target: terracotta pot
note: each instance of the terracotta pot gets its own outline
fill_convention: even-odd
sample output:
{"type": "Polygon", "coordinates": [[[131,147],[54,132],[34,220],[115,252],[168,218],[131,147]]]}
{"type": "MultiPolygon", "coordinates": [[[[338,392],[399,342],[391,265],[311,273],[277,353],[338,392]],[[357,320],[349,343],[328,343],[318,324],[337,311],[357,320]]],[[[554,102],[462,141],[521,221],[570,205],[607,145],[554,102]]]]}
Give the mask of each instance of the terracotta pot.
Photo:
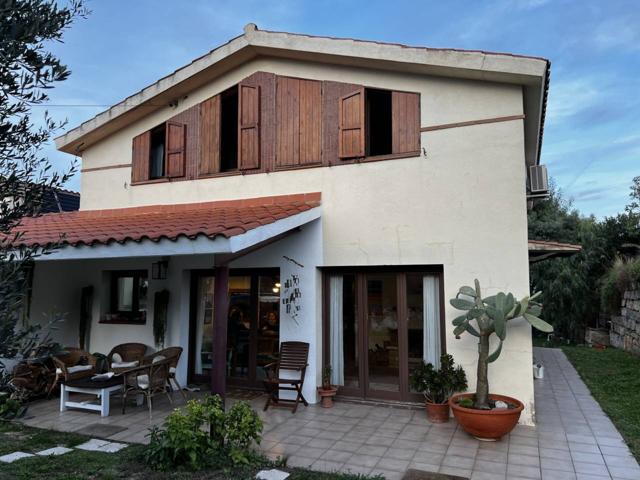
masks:
{"type": "Polygon", "coordinates": [[[448,403],[440,404],[426,402],[425,405],[426,413],[428,420],[434,423],[444,423],[449,421],[449,413],[450,411],[448,403]]]}
{"type": "Polygon", "coordinates": [[[337,387],[332,386],[328,388],[322,387],[318,387],[317,391],[321,398],[321,406],[324,408],[331,408],[333,405],[333,398],[337,392],[337,387]]]}
{"type": "Polygon", "coordinates": [[[519,400],[507,396],[492,394],[489,395],[490,399],[495,401],[500,400],[508,403],[517,405],[517,408],[512,409],[482,410],[467,408],[458,405],[457,401],[462,398],[473,398],[474,394],[468,393],[455,395],[449,399],[449,403],[454,415],[458,422],[466,432],[480,440],[495,441],[507,434],[516,426],[524,406],[519,400]]]}

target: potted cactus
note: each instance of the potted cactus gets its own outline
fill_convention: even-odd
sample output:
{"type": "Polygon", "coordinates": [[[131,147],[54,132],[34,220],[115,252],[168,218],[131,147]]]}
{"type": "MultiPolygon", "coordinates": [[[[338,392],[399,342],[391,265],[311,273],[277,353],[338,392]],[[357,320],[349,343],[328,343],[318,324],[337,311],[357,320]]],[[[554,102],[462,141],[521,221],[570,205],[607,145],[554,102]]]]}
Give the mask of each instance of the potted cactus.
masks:
{"type": "Polygon", "coordinates": [[[333,407],[333,398],[337,392],[337,387],[332,385],[331,384],[331,379],[332,369],[331,365],[325,365],[322,371],[322,386],[317,389],[318,393],[321,398],[321,406],[324,408],[329,408],[333,407]]]}
{"type": "Polygon", "coordinates": [[[412,389],[423,394],[425,398],[425,406],[427,417],[432,423],[441,423],[449,421],[449,407],[448,400],[450,396],[456,392],[466,391],[467,387],[467,381],[464,369],[460,366],[454,368],[454,358],[449,354],[443,354],[440,358],[440,367],[436,368],[433,364],[423,362],[413,370],[410,378],[410,382],[412,389]]]}
{"type": "Polygon", "coordinates": [[[535,328],[543,332],[552,332],[554,327],[539,318],[542,306],[535,300],[541,292],[518,301],[511,293],[506,294],[502,292],[495,295],[482,298],[479,280],[475,279],[475,288],[464,285],[450,302],[453,307],[466,312],[453,320],[454,334],[458,339],[465,332],[478,338],[478,355],[476,392],[451,396],[449,403],[457,420],[466,431],[477,438],[484,440],[497,440],[512,430],[517,423],[524,406],[519,400],[506,396],[489,393],[488,364],[498,359],[507,335],[507,322],[517,318],[523,318],[535,328]],[[495,334],[499,343],[494,351],[490,353],[490,337],[495,334]]]}

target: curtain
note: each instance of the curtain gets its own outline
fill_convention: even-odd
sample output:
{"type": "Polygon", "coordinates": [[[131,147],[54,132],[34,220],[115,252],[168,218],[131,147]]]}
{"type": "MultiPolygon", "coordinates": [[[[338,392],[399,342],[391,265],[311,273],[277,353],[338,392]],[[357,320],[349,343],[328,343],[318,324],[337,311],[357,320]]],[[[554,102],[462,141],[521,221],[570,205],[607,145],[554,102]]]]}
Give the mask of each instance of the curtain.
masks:
{"type": "Polygon", "coordinates": [[[329,281],[330,307],[330,358],[332,370],[331,379],[331,383],[335,385],[344,385],[344,361],[343,338],[343,275],[331,275],[329,281]]]}
{"type": "Polygon", "coordinates": [[[432,363],[436,368],[440,368],[440,357],[441,353],[440,336],[440,313],[439,282],[437,276],[430,275],[423,277],[423,305],[424,327],[423,333],[424,337],[423,343],[424,347],[424,361],[428,363],[432,363]]]}
{"type": "Polygon", "coordinates": [[[205,309],[205,302],[207,290],[207,283],[204,277],[200,277],[198,288],[198,300],[196,324],[196,334],[195,357],[195,374],[203,374],[202,355],[201,356],[204,329],[205,309]]]}

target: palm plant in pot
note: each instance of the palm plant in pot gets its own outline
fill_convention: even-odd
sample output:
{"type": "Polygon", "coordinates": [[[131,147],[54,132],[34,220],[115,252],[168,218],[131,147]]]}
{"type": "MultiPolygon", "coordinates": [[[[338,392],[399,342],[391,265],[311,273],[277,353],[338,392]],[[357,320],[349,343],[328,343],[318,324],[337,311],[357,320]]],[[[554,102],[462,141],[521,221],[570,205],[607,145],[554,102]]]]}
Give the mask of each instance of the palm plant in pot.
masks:
{"type": "Polygon", "coordinates": [[[432,363],[427,363],[423,362],[413,370],[410,379],[411,388],[416,391],[424,394],[427,418],[434,423],[442,423],[449,421],[449,407],[448,398],[456,392],[466,391],[467,387],[467,379],[464,369],[460,366],[454,368],[454,358],[449,354],[443,354],[440,358],[440,369],[436,368],[432,363]]]}
{"type": "Polygon", "coordinates": [[[496,361],[500,355],[507,333],[507,323],[513,319],[523,318],[535,328],[543,332],[553,332],[553,327],[538,317],[543,307],[535,300],[541,292],[518,301],[511,293],[501,293],[483,298],[479,281],[475,279],[475,288],[467,286],[461,287],[455,298],[450,300],[450,304],[457,309],[466,312],[453,320],[454,334],[458,339],[465,332],[478,338],[478,354],[476,392],[472,394],[463,394],[455,395],[449,399],[449,403],[457,420],[467,432],[479,439],[488,440],[496,440],[513,430],[525,405],[515,398],[489,393],[488,368],[489,363],[496,361]],[[490,337],[495,334],[499,342],[494,351],[490,353],[490,337]]]}

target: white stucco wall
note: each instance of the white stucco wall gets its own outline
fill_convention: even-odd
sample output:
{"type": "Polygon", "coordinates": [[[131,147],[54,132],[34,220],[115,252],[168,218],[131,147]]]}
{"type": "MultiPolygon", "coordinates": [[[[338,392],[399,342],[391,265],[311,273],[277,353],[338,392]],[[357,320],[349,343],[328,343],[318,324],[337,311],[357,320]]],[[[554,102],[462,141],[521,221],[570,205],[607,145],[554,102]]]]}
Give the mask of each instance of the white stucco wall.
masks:
{"type": "MultiPolygon", "coordinates": [[[[130,168],[86,172],[82,177],[82,209],[113,208],[140,205],[182,203],[320,191],[323,205],[322,227],[323,249],[321,264],[325,266],[388,265],[443,265],[445,299],[453,297],[460,285],[472,283],[477,277],[488,292],[503,290],[522,296],[528,294],[528,267],[523,120],[517,120],[423,133],[421,141],[428,154],[420,157],[326,168],[320,168],[130,187],[130,168]]],[[[181,111],[223,90],[256,71],[270,71],[285,75],[359,83],[368,86],[421,92],[422,126],[523,114],[523,99],[521,86],[372,71],[353,68],[307,64],[275,59],[257,59],[194,92],[175,109],[166,108],[96,144],[83,153],[83,169],[131,162],[131,138],[181,111]]],[[[490,368],[491,391],[519,397],[527,406],[521,420],[528,424],[532,421],[533,391],[530,328],[525,322],[511,325],[502,355],[490,368]]],[[[455,340],[450,322],[458,313],[446,304],[447,349],[467,370],[470,380],[474,379],[477,345],[471,336],[455,340]]],[[[316,331],[321,326],[319,312],[315,319],[316,331]]]]}

